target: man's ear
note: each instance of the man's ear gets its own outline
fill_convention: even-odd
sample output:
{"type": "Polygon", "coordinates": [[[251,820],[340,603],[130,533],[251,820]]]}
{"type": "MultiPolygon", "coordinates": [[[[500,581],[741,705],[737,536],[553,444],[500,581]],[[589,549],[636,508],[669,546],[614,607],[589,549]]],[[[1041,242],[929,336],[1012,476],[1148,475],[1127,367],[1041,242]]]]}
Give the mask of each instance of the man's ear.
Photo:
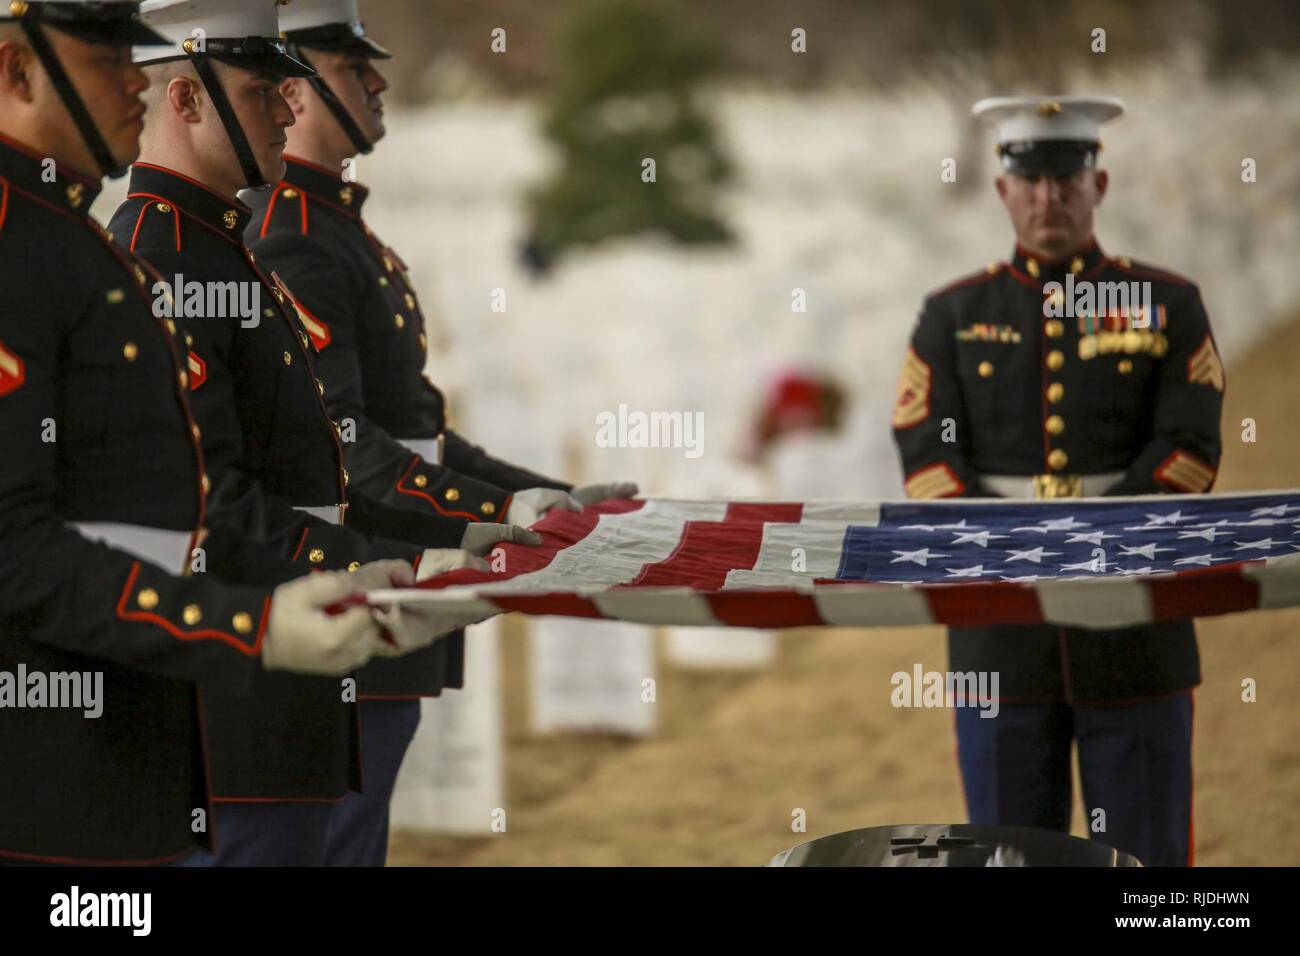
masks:
{"type": "Polygon", "coordinates": [[[174,76],[168,83],[165,93],[165,103],[186,123],[198,123],[201,119],[201,100],[200,85],[196,78],[186,76],[174,76]]]}
{"type": "Polygon", "coordinates": [[[300,78],[292,77],[284,79],[280,87],[281,94],[288,104],[295,116],[300,116],[305,112],[304,81],[300,78]]]}
{"type": "Polygon", "coordinates": [[[999,175],[994,178],[994,182],[996,190],[1000,199],[1005,203],[1007,195],[1007,185],[1005,176],[999,175]]]}
{"type": "Polygon", "coordinates": [[[28,48],[18,42],[10,40],[0,42],[0,89],[15,96],[26,104],[33,102],[34,94],[30,75],[31,61],[28,48]]]}
{"type": "Polygon", "coordinates": [[[1103,169],[1096,171],[1094,180],[1097,199],[1096,200],[1096,205],[1100,205],[1107,191],[1109,180],[1108,172],[1103,169]]]}

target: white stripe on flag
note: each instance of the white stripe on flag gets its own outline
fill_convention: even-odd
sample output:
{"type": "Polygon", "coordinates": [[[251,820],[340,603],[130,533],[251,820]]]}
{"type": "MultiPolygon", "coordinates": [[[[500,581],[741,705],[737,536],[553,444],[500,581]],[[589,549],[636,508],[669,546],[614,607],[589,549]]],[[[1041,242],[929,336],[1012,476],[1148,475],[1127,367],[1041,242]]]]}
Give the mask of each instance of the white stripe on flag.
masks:
{"type": "Polygon", "coordinates": [[[835,585],[821,588],[814,593],[814,601],[822,618],[827,624],[839,626],[901,626],[935,624],[928,601],[922,591],[908,587],[891,587],[835,585]]]}
{"type": "Polygon", "coordinates": [[[1268,558],[1261,565],[1248,566],[1243,576],[1256,580],[1259,586],[1259,607],[1263,609],[1295,606],[1300,604],[1300,553],[1278,557],[1268,558]]]}
{"type": "Polygon", "coordinates": [[[1097,628],[1130,626],[1149,622],[1154,618],[1150,591],[1145,583],[1136,577],[1111,579],[1082,578],[1040,583],[1034,585],[1045,623],[1097,628]]]}
{"type": "Polygon", "coordinates": [[[568,592],[631,583],[645,566],[666,560],[679,545],[686,521],[722,521],[726,515],[727,502],[689,502],[650,500],[643,508],[620,514],[603,514],[590,533],[570,547],[559,551],[546,567],[502,581],[478,586],[475,590],[486,595],[504,591],[561,591],[568,592]]]}
{"type": "Polygon", "coordinates": [[[589,595],[592,602],[606,617],[652,625],[715,626],[721,623],[712,613],[709,602],[703,595],[689,588],[632,588],[615,590],[589,595]]]}
{"type": "Polygon", "coordinates": [[[761,548],[752,569],[734,569],[728,572],[723,588],[756,587],[793,587],[810,586],[816,578],[834,578],[838,570],[846,525],[832,522],[815,521],[808,523],[769,523],[764,527],[761,548]]]}
{"type": "Polygon", "coordinates": [[[806,523],[823,521],[851,525],[874,527],[878,526],[880,518],[880,505],[872,503],[819,502],[806,502],[802,509],[802,521],[806,523]]]}

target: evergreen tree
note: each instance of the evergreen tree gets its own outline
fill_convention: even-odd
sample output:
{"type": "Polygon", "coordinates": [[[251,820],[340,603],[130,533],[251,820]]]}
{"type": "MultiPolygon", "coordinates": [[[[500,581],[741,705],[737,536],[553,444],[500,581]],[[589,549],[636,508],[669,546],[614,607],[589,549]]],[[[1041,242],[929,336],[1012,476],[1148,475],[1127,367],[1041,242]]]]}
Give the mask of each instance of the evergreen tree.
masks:
{"type": "Polygon", "coordinates": [[[526,261],[542,272],[567,249],[621,236],[658,232],[686,244],[728,241],[731,234],[715,211],[716,187],[730,176],[730,166],[717,141],[713,123],[695,100],[702,83],[719,65],[720,47],[679,3],[666,0],[576,0],[561,19],[557,39],[558,72],[545,112],[544,133],[558,148],[561,161],[558,170],[529,195],[530,228],[524,251],[526,261]]]}

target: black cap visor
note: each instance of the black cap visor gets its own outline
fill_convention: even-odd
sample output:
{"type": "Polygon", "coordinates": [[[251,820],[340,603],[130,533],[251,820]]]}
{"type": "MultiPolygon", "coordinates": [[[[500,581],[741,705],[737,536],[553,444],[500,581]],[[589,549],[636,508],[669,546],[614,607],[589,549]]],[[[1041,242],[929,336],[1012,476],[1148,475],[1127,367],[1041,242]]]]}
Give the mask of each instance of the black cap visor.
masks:
{"type": "MultiPolygon", "coordinates": [[[[29,19],[57,29],[86,42],[116,46],[149,46],[169,43],[167,39],[146,25],[138,16],[138,4],[130,2],[65,4],[31,2],[22,19],[29,19]]],[[[6,11],[7,7],[0,7],[0,12],[6,11]]]]}
{"type": "Polygon", "coordinates": [[[336,53],[357,55],[370,59],[392,59],[394,55],[366,35],[362,24],[335,23],[317,27],[289,32],[288,39],[299,47],[336,53]]]}
{"type": "Polygon", "coordinates": [[[1073,175],[1079,171],[1095,167],[1097,154],[1100,148],[1099,142],[1083,140],[1034,140],[1006,142],[1000,145],[999,150],[1002,166],[1007,172],[1026,177],[1049,176],[1057,177],[1073,175]]]}

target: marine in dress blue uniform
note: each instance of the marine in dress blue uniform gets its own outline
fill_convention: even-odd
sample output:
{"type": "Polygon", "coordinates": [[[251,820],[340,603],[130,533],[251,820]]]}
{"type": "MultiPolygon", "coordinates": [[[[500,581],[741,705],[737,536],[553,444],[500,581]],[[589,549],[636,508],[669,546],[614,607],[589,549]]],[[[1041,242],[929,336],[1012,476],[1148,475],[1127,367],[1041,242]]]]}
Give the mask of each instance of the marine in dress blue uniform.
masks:
{"type": "MultiPolygon", "coordinates": [[[[447,426],[444,396],[423,374],[428,344],[424,317],[403,258],[373,232],[362,216],[370,191],[342,176],[344,159],[371,151],[384,130],[376,104],[387,84],[372,64],[391,55],[365,33],[355,0],[296,0],[280,18],[292,54],[321,71],[289,94],[302,123],[314,124],[312,142],[322,133],[338,142],[333,157],[288,155],[284,181],[250,199],[254,212],[246,233],[255,254],[293,288],[310,335],[318,347],[327,404],[335,419],[355,424],[355,440],[344,447],[353,487],[408,513],[454,517],[471,525],[505,521],[527,525],[551,506],[577,507],[579,502],[635,494],[635,485],[605,485],[579,489],[493,457],[447,426]]],[[[442,665],[428,654],[372,663],[361,673],[364,770],[367,787],[336,808],[330,855],[331,863],[381,865],[386,855],[389,798],[403,755],[418,726],[420,697],[435,696],[452,681],[438,676],[442,665]]],[[[439,643],[452,655],[445,667],[459,685],[463,646],[460,637],[439,643]]],[[[291,155],[299,128],[289,130],[291,155]]]]}
{"type": "MultiPolygon", "coordinates": [[[[173,157],[147,139],[145,157],[159,160],[133,166],[128,197],[110,224],[116,239],[168,277],[225,288],[253,287],[262,307],[254,322],[237,316],[178,315],[167,320],[185,339],[192,401],[201,430],[211,489],[211,520],[276,549],[303,574],[316,569],[354,569],[375,559],[394,558],[418,565],[428,547],[456,548],[464,535],[461,523],[438,516],[410,516],[349,492],[337,430],[326,411],[312,343],[287,287],[262,267],[241,240],[251,211],[236,198],[162,164],[173,157]]],[[[204,692],[221,840],[215,862],[220,865],[322,865],[333,803],[362,786],[355,697],[336,680],[269,674],[243,695],[204,692]]],[[[137,61],[147,65],[188,60],[215,108],[233,147],[221,167],[238,173],[248,187],[261,187],[264,144],[247,136],[215,63],[274,78],[312,72],[284,51],[274,0],[148,0],[141,9],[146,22],[173,39],[169,45],[137,50],[137,61]],[[202,28],[206,53],[190,40],[202,28]]],[[[172,119],[161,102],[149,120],[164,125],[172,119]]],[[[183,305],[185,293],[173,288],[173,303],[183,305]]]]}
{"type": "MultiPolygon", "coordinates": [[[[1219,427],[1225,376],[1197,285],[1171,272],[1103,252],[1091,233],[1092,207],[1106,188],[1105,173],[1096,168],[1101,123],[1122,112],[1118,100],[1093,97],[1011,97],[977,103],[976,113],[997,124],[1001,182],[1019,239],[1011,256],[926,297],[901,373],[892,424],[910,498],[968,496],[1053,497],[1207,492],[1213,483],[1221,451],[1219,427]],[[1149,283],[1150,303],[1063,314],[1064,289],[1132,282],[1149,283]],[[1074,228],[1076,244],[1052,251],[1027,244],[1074,228]]],[[[1104,809],[1105,830],[1091,835],[1152,865],[1179,865],[1191,862],[1192,790],[1191,767],[1192,690],[1201,680],[1193,623],[1184,621],[1105,630],[1036,625],[949,629],[951,669],[1000,673],[1000,716],[987,720],[974,706],[956,709],[959,757],[971,822],[1068,829],[1070,818],[1070,748],[1077,743],[1087,821],[1104,809]]]]}
{"type": "Polygon", "coordinates": [[[122,96],[82,100],[89,54],[64,44],[64,35],[94,47],[122,48],[159,39],[138,20],[136,2],[63,3],[10,3],[0,9],[0,26],[19,26],[27,44],[0,36],[0,59],[31,57],[27,65],[46,70],[61,101],[45,102],[31,88],[0,84],[0,417],[0,670],[7,674],[103,674],[101,715],[89,720],[78,707],[3,707],[0,720],[0,863],[169,863],[211,846],[210,797],[197,686],[238,694],[298,651],[294,666],[304,671],[342,674],[369,655],[359,650],[338,666],[321,653],[312,661],[312,634],[327,634],[371,641],[377,630],[325,618],[323,606],[350,593],[349,585],[324,594],[313,580],[314,605],[297,582],[278,589],[269,583],[284,561],[223,528],[207,528],[203,454],[188,400],[188,376],[179,337],[152,313],[151,270],[118,247],[89,213],[105,175],[117,174],[137,155],[139,130],[129,125],[146,81],[128,62],[111,75],[98,61],[94,73],[101,87],[120,82],[122,96]],[[57,136],[48,111],[67,109],[69,139],[57,136]],[[207,557],[207,573],[193,573],[192,557],[201,542],[207,557]],[[249,568],[260,568],[260,582],[237,581],[249,568]]]}

